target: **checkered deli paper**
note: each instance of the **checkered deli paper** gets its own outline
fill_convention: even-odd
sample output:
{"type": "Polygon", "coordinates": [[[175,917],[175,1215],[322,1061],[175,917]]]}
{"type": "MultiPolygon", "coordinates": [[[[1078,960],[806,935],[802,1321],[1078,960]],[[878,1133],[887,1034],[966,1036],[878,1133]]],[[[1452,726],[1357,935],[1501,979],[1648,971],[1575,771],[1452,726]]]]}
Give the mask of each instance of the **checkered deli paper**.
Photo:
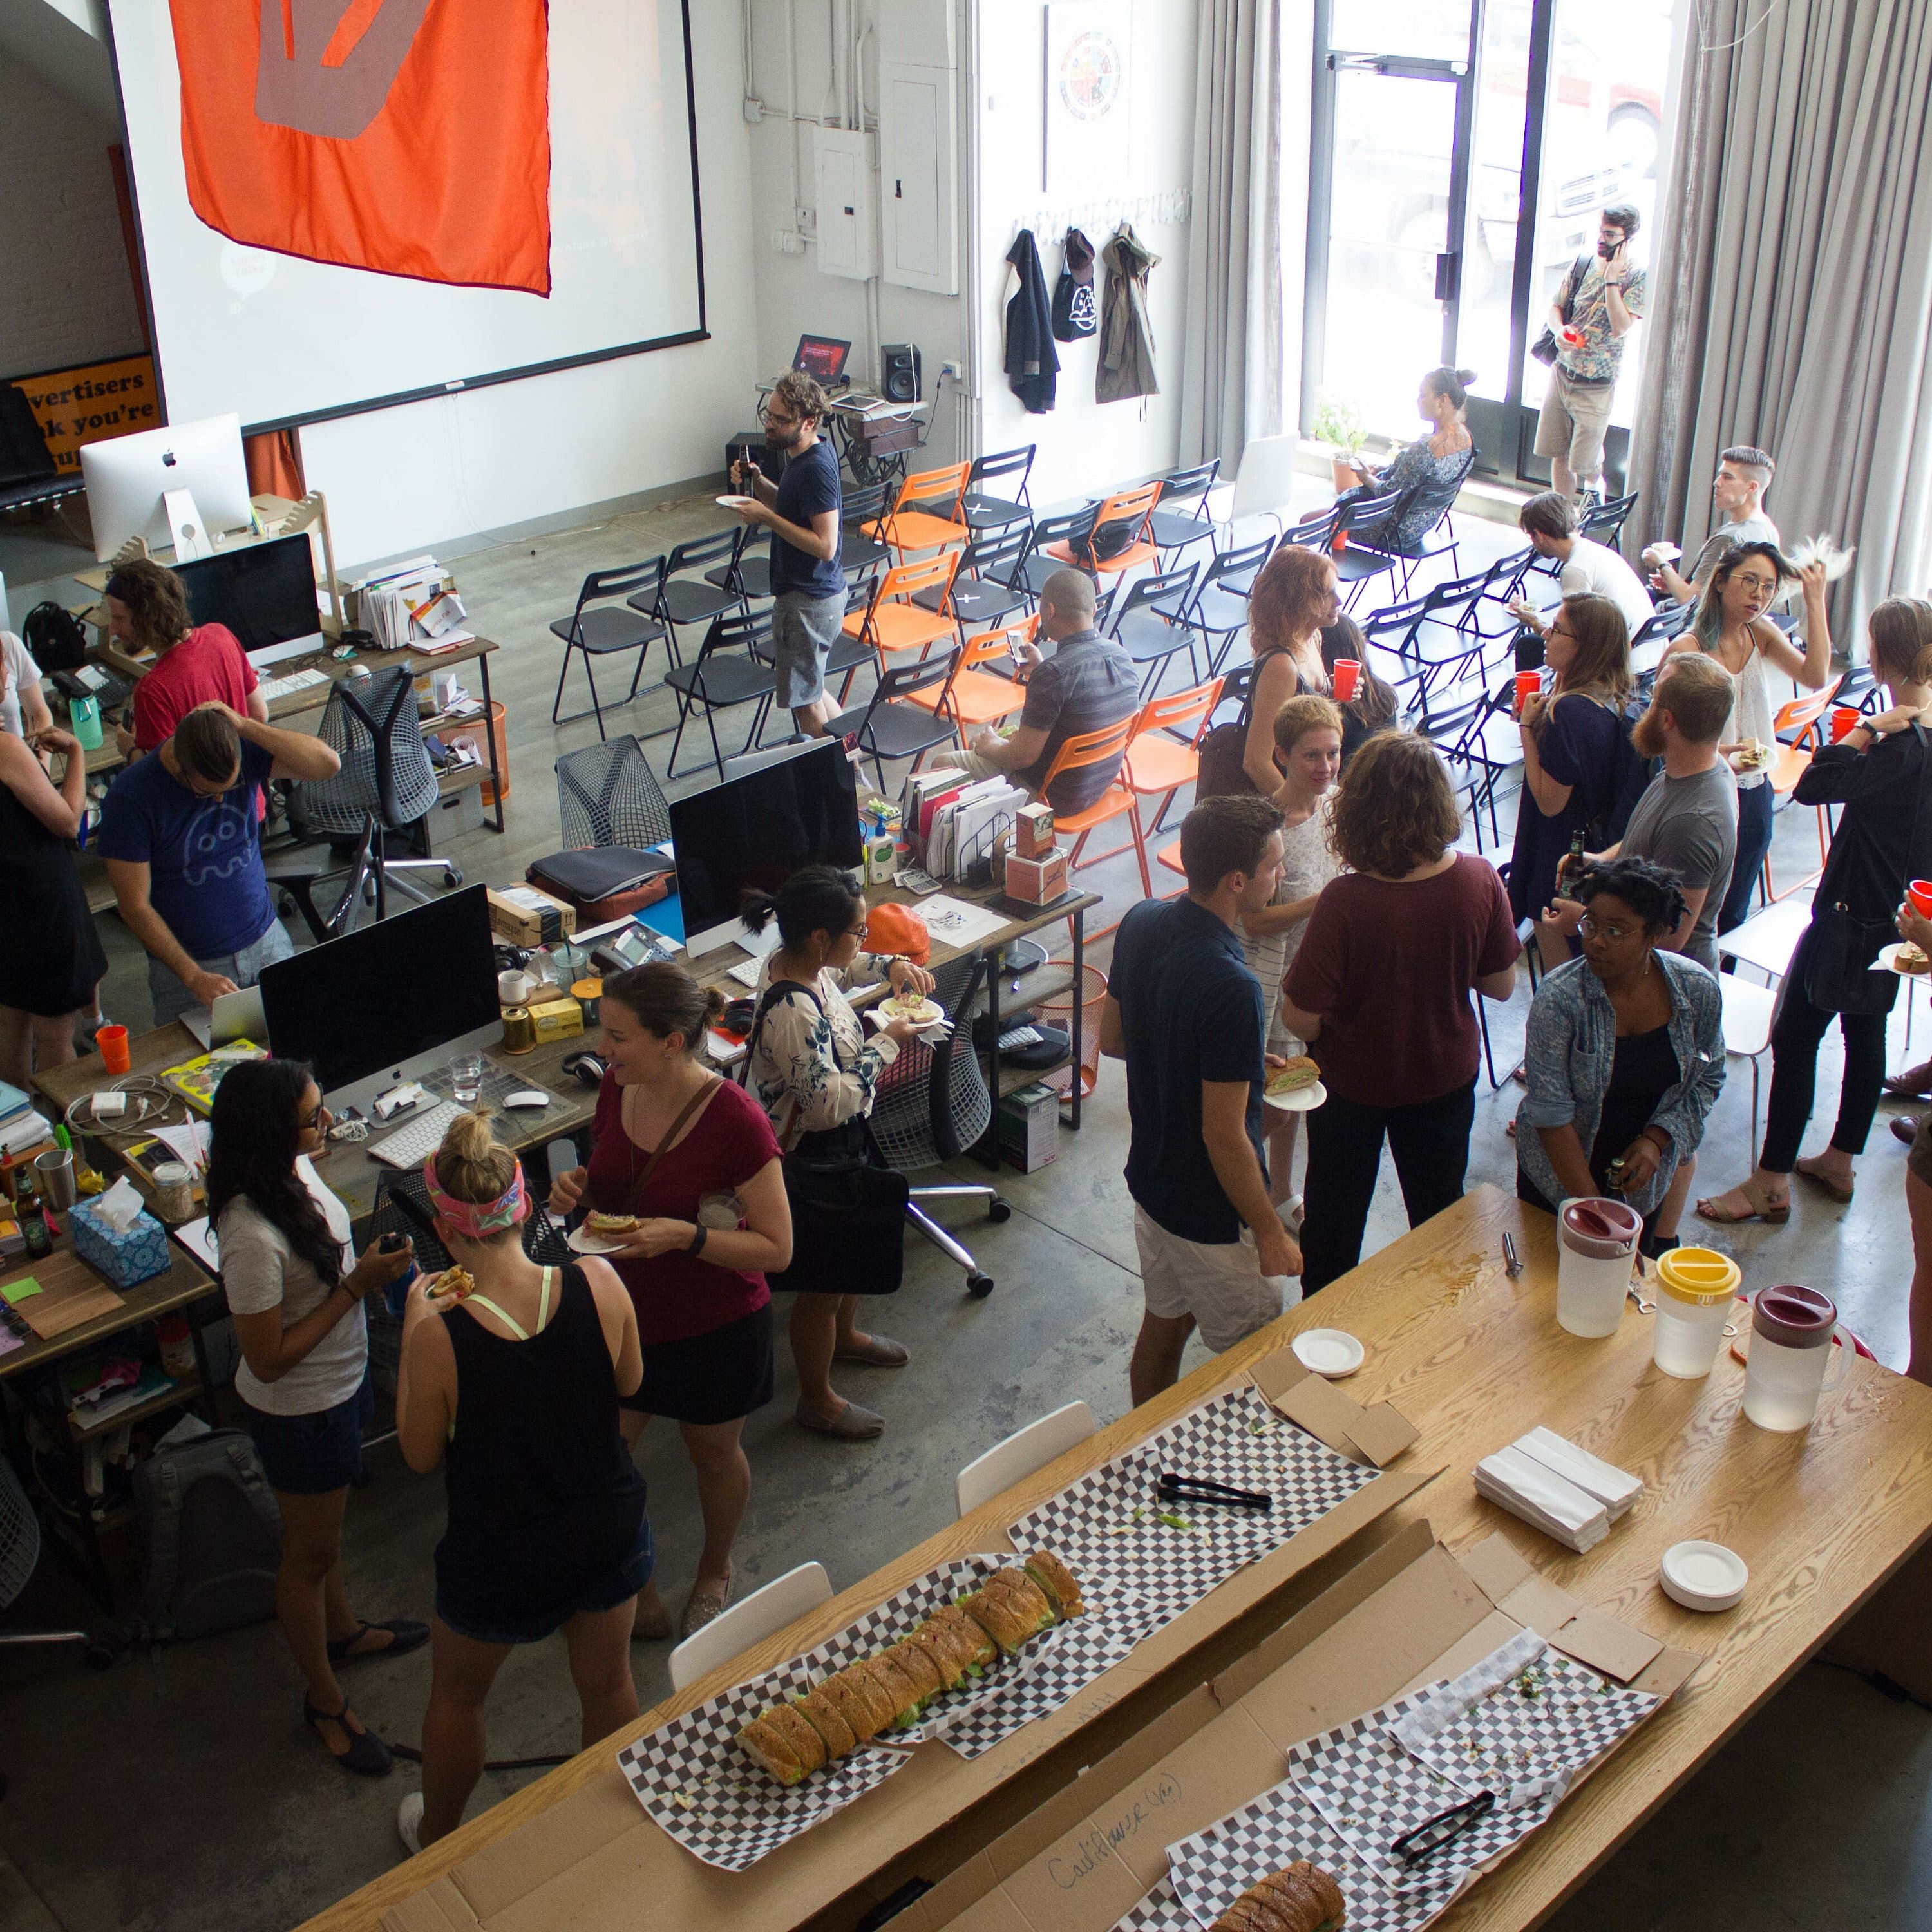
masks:
{"type": "Polygon", "coordinates": [[[962,1557],[928,1573],[808,1654],[709,1700],[620,1751],[618,1764],[644,1808],[671,1837],[706,1864],[740,1871],[883,1781],[908,1761],[905,1748],[934,1736],[1020,1690],[1078,1625],[1055,1626],[1030,1642],[1019,1655],[992,1665],[972,1690],[943,1694],[922,1724],[859,1749],[790,1788],[782,1787],[736,1748],[736,1732],[764,1710],[908,1635],[938,1608],[975,1589],[993,1572],[1017,1562],[1012,1553],[983,1553],[962,1557]]]}
{"type": "Polygon", "coordinates": [[[1198,1932],[1194,1918],[1177,1897],[1172,1875],[1164,1876],[1136,1905],[1117,1920],[1109,1932],[1198,1932]]]}
{"type": "Polygon", "coordinates": [[[1180,1615],[1240,1569],[1272,1552],[1377,1477],[1277,1415],[1251,1384],[1221,1394],[1154,1437],[1083,1478],[1021,1519],[1009,1532],[1018,1548],[1052,1548],[1082,1580],[1082,1587],[1114,1587],[1142,1601],[1161,1624],[1180,1615]],[[1163,1470],[1270,1494],[1274,1506],[1267,1512],[1161,1501],[1156,1490],[1163,1470]]]}

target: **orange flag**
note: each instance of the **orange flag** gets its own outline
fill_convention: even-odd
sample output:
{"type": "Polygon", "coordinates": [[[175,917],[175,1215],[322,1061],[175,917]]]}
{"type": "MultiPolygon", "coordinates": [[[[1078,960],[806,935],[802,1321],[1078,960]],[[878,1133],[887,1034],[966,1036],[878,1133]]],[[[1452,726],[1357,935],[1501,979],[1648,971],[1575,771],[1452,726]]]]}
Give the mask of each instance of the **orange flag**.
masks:
{"type": "Polygon", "coordinates": [[[170,0],[182,86],[182,138],[190,202],[202,221],[238,242],[280,253],[394,275],[454,284],[550,292],[547,0],[170,0]]]}

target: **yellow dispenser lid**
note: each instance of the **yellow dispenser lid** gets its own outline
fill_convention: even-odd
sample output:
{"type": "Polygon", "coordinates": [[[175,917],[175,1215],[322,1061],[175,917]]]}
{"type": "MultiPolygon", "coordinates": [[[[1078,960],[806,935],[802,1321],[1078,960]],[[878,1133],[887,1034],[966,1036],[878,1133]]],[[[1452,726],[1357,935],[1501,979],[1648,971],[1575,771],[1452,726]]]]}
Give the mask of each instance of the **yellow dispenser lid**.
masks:
{"type": "Polygon", "coordinates": [[[1702,1306],[1733,1297],[1741,1285],[1742,1273],[1733,1260],[1713,1250],[1695,1247],[1681,1247],[1666,1252],[1658,1263],[1658,1282],[1660,1292],[1675,1301],[1692,1306],[1702,1306]]]}

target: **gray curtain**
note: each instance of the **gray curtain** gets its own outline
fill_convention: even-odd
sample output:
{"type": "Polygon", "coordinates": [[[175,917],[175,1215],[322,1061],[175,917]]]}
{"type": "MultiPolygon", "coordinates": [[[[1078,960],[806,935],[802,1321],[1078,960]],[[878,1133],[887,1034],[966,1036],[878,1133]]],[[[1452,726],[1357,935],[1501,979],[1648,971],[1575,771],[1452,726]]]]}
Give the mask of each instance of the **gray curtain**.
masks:
{"type": "Polygon", "coordinates": [[[1643,496],[1629,538],[1683,533],[1687,551],[1708,530],[1710,481],[1726,444],[1752,442],[1771,449],[1780,464],[1768,506],[1788,542],[1822,532],[1858,546],[1858,560],[1834,610],[1838,643],[1852,644],[1871,604],[1892,592],[1925,593],[1932,512],[1932,4],[1916,0],[1703,0],[1693,14],[1670,194],[1652,238],[1648,349],[1629,480],[1643,496]]]}
{"type": "Polygon", "coordinates": [[[1282,412],[1280,0],[1199,0],[1190,249],[1180,384],[1180,460],[1191,464],[1218,457],[1231,475],[1250,439],[1281,434],[1282,412]]]}

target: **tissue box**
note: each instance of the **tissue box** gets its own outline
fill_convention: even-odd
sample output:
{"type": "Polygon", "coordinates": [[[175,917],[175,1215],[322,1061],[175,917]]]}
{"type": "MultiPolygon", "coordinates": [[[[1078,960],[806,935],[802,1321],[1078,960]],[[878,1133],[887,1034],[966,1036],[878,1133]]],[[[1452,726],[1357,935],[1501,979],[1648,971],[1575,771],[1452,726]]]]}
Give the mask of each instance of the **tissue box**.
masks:
{"type": "Polygon", "coordinates": [[[116,1230],[88,1204],[77,1204],[68,1210],[74,1249],[79,1257],[118,1287],[125,1288],[168,1271],[172,1265],[166,1233],[160,1223],[144,1209],[127,1233],[116,1230]]]}
{"type": "Polygon", "coordinates": [[[1055,820],[1052,807],[1043,802],[1036,802],[1024,807],[1015,814],[1015,855],[1022,859],[1036,859],[1048,856],[1055,844],[1055,820]]]}
{"type": "Polygon", "coordinates": [[[1005,890],[1010,898],[1028,904],[1044,906],[1060,898],[1069,888],[1069,856],[1064,849],[1054,845],[1043,856],[1036,858],[1010,857],[1007,862],[1005,890]]]}

